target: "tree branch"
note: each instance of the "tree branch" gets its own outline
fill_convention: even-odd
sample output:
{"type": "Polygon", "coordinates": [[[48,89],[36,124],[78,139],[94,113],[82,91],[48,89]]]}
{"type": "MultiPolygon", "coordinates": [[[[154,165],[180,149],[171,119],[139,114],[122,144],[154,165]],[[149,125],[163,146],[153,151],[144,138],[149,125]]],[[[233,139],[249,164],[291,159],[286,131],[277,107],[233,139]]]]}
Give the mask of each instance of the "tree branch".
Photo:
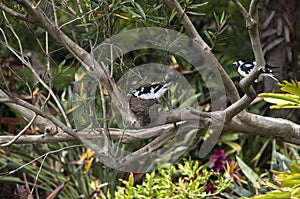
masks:
{"type": "Polygon", "coordinates": [[[182,22],[185,28],[192,39],[198,44],[205,54],[204,55],[208,60],[209,61],[211,66],[216,68],[217,71],[219,71],[220,75],[225,87],[228,97],[232,103],[240,99],[238,92],[233,82],[223,68],[211,51],[209,47],[204,41],[198,33],[194,26],[187,15],[184,12],[177,0],[165,0],[165,3],[169,6],[171,10],[176,10],[177,14],[176,14],[178,18],[182,19],[182,22]]]}
{"type": "Polygon", "coordinates": [[[53,132],[53,134],[58,132],[57,128],[58,127],[64,132],[75,138],[79,139],[79,137],[77,133],[73,131],[70,127],[68,127],[63,123],[50,114],[49,114],[37,107],[28,103],[27,102],[17,98],[10,96],[1,89],[0,90],[0,99],[3,98],[8,98],[12,101],[6,104],[11,107],[15,110],[21,115],[26,117],[25,118],[26,120],[30,120],[37,114],[43,118],[45,119],[41,119],[39,116],[34,123],[41,122],[46,119],[52,122],[53,124],[49,126],[47,126],[47,130],[45,124],[38,123],[39,124],[44,127],[45,132],[47,132],[51,129],[51,135],[53,132]],[[56,131],[52,129],[56,129],[57,131],[56,131]],[[52,125],[55,124],[55,126],[52,125]]]}
{"type": "Polygon", "coordinates": [[[1,147],[5,147],[10,145],[14,143],[14,142],[20,138],[20,135],[21,137],[23,133],[24,134],[27,130],[33,123],[37,117],[37,115],[35,115],[27,125],[22,129],[20,133],[17,134],[19,135],[14,136],[11,140],[10,138],[8,142],[7,140],[7,143],[0,144],[1,147]]]}
{"type": "MultiPolygon", "coordinates": [[[[34,20],[26,20],[29,22],[38,26],[42,28],[50,34],[54,39],[63,44],[76,59],[81,62],[81,63],[87,71],[107,89],[111,96],[115,105],[121,112],[125,125],[129,126],[134,119],[134,117],[129,108],[127,101],[122,94],[118,88],[115,82],[109,75],[107,67],[103,64],[97,62],[94,57],[82,48],[72,40],[61,30],[47,18],[39,8],[35,8],[31,5],[29,1],[25,0],[17,0],[17,3],[21,5],[27,12],[29,17],[34,20]]],[[[10,11],[8,14],[12,14],[10,11]]]]}
{"type": "Polygon", "coordinates": [[[2,10],[12,16],[27,22],[32,23],[33,23],[33,19],[30,18],[23,14],[17,12],[11,9],[3,4],[1,0],[0,2],[0,10],[2,10]]]}
{"type": "Polygon", "coordinates": [[[288,120],[279,118],[275,118],[257,115],[245,112],[239,113],[239,117],[235,117],[224,126],[224,131],[242,132],[249,134],[267,136],[273,136],[279,138],[284,141],[287,142],[300,145],[300,125],[294,123],[288,120]]]}

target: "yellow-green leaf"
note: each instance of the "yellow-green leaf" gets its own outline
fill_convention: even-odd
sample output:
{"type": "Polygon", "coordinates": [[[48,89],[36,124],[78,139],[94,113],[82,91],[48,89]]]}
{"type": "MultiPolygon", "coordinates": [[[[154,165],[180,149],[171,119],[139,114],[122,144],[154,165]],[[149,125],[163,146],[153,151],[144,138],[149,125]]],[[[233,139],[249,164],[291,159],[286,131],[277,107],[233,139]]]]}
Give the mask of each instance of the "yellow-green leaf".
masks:
{"type": "Polygon", "coordinates": [[[292,82],[284,81],[284,84],[278,84],[281,86],[281,90],[283,91],[297,96],[300,97],[300,82],[295,82],[294,80],[290,81],[292,82]]]}
{"type": "Polygon", "coordinates": [[[300,108],[300,97],[296,96],[298,95],[286,94],[285,94],[267,93],[263,93],[259,94],[259,96],[264,98],[264,100],[270,103],[276,104],[276,106],[272,106],[269,108],[300,108]]]}

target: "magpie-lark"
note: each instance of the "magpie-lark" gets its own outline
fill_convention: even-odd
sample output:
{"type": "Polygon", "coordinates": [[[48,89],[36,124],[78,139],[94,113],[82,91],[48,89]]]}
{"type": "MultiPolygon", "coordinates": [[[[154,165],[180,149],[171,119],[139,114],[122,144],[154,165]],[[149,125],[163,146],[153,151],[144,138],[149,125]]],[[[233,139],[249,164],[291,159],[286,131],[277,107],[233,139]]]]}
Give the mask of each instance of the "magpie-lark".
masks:
{"type": "Polygon", "coordinates": [[[143,99],[158,99],[162,96],[163,96],[165,92],[169,89],[172,82],[173,81],[163,81],[165,82],[154,83],[148,86],[143,86],[139,88],[132,91],[131,90],[131,94],[135,97],[143,99]]]}
{"type": "MultiPolygon", "coordinates": [[[[248,76],[252,71],[256,65],[256,61],[251,61],[237,60],[237,61],[232,64],[234,64],[238,66],[238,68],[237,70],[241,77],[242,78],[248,76]]],[[[275,80],[275,81],[280,82],[281,82],[273,73],[273,69],[276,68],[266,64],[265,67],[264,71],[261,73],[258,79],[260,80],[262,76],[268,76],[275,80]]],[[[257,82],[257,80],[254,81],[257,82]]]]}
{"type": "Polygon", "coordinates": [[[158,99],[163,96],[168,89],[169,89],[171,84],[172,84],[172,80],[167,80],[162,82],[156,83],[154,83],[148,86],[143,86],[139,88],[132,91],[131,90],[131,95],[129,101],[129,107],[132,112],[141,126],[148,126],[151,122],[153,118],[155,120],[158,116],[158,103],[159,105],[158,99]]]}

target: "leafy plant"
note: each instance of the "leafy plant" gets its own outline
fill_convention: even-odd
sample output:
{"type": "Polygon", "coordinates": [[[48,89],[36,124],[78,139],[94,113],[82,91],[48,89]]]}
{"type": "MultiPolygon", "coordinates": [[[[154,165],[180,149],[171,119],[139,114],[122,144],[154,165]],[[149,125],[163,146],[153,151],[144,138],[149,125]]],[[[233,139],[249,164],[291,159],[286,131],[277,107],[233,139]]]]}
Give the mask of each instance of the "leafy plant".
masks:
{"type": "Polygon", "coordinates": [[[296,82],[292,80],[291,82],[285,81],[281,85],[279,82],[279,84],[281,87],[282,92],[283,91],[288,93],[283,94],[275,93],[262,93],[258,95],[261,97],[263,97],[264,100],[270,103],[276,104],[269,107],[272,109],[289,108],[300,108],[300,82],[296,82]]]}
{"type": "MultiPolygon", "coordinates": [[[[141,185],[134,185],[134,178],[132,172],[128,180],[121,180],[125,187],[118,186],[115,194],[115,198],[124,198],[128,199],[133,198],[167,198],[171,197],[178,198],[202,198],[215,196],[219,194],[228,188],[231,184],[231,180],[225,177],[220,173],[216,173],[205,165],[201,166],[198,161],[190,160],[184,160],[184,163],[179,163],[175,166],[173,165],[163,166],[159,166],[157,175],[154,171],[145,175],[145,178],[141,185]],[[214,185],[215,191],[213,192],[207,190],[207,189],[208,184],[214,185]],[[212,180],[212,176],[216,176],[216,180],[212,180]]],[[[109,195],[108,198],[112,198],[109,195]]]]}
{"type": "MultiPolygon", "coordinates": [[[[215,22],[215,27],[204,31],[205,35],[207,38],[210,44],[212,49],[214,48],[217,42],[218,37],[226,30],[227,26],[226,24],[228,19],[230,16],[228,15],[223,11],[220,17],[216,12],[213,13],[215,22]]],[[[221,43],[220,43],[220,45],[225,45],[221,43]]]]}
{"type": "Polygon", "coordinates": [[[244,180],[244,184],[247,184],[247,188],[236,184],[229,188],[233,191],[239,196],[243,198],[259,199],[262,198],[299,198],[300,194],[299,190],[300,184],[300,163],[296,160],[292,161],[289,157],[294,158],[298,156],[296,151],[297,147],[290,145],[288,147],[292,153],[297,155],[287,156],[276,150],[284,151],[284,147],[278,147],[275,140],[273,140],[272,147],[272,153],[270,169],[267,173],[261,174],[260,175],[246,164],[241,158],[237,157],[237,161],[241,170],[246,177],[246,183],[244,180]]]}

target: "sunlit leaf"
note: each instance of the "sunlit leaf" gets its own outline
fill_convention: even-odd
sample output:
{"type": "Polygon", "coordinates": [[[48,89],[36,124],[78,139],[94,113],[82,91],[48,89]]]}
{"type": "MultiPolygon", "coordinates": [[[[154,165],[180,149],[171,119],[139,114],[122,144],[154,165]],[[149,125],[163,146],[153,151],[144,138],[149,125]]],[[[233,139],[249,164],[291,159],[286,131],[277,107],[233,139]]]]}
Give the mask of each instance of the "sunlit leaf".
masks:
{"type": "Polygon", "coordinates": [[[169,23],[173,20],[177,13],[175,10],[172,10],[172,12],[168,21],[169,23]]]}
{"type": "Polygon", "coordinates": [[[285,81],[284,80],[284,84],[279,84],[281,87],[282,85],[281,90],[283,91],[297,96],[300,97],[300,82],[296,82],[292,80],[291,82],[285,81]]]}
{"type": "Polygon", "coordinates": [[[278,191],[274,191],[272,192],[268,192],[270,193],[255,196],[250,199],[290,199],[290,195],[292,194],[288,191],[281,191],[283,192],[278,191]]]}
{"type": "Polygon", "coordinates": [[[264,100],[270,103],[276,104],[276,106],[272,106],[272,108],[300,108],[300,97],[296,96],[297,95],[287,94],[286,94],[268,93],[263,93],[259,94],[259,96],[264,98],[264,100]]]}
{"type": "Polygon", "coordinates": [[[75,26],[79,27],[84,27],[93,25],[93,23],[83,23],[75,26]]]}
{"type": "Polygon", "coordinates": [[[129,20],[131,19],[127,17],[119,14],[114,14],[115,16],[125,20],[129,20]]]}

